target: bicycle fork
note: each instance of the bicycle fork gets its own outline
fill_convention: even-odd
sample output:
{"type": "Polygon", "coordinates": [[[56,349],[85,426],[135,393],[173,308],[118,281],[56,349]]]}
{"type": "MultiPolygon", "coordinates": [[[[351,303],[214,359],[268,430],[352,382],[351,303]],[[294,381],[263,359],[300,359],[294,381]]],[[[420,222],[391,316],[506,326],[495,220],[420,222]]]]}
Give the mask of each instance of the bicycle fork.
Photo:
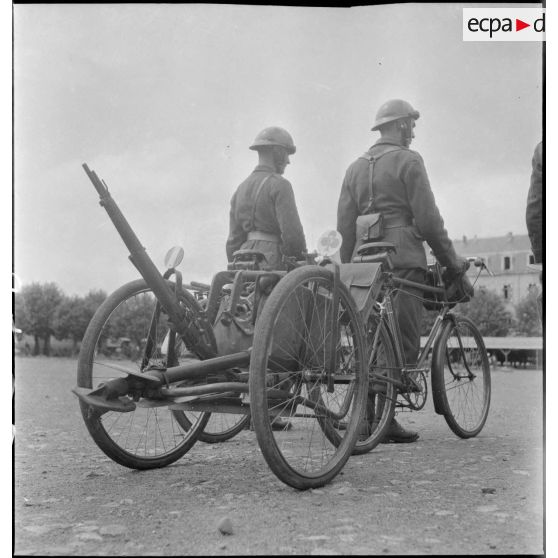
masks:
{"type": "Polygon", "coordinates": [[[450,315],[453,323],[453,327],[458,341],[459,349],[459,353],[462,357],[464,366],[467,372],[467,375],[461,375],[458,373],[454,372],[453,368],[451,364],[451,358],[450,352],[448,347],[446,346],[445,350],[446,354],[446,361],[450,372],[455,380],[459,380],[463,379],[474,380],[477,376],[470,370],[469,364],[467,360],[467,356],[459,328],[455,320],[451,314],[450,315]]]}

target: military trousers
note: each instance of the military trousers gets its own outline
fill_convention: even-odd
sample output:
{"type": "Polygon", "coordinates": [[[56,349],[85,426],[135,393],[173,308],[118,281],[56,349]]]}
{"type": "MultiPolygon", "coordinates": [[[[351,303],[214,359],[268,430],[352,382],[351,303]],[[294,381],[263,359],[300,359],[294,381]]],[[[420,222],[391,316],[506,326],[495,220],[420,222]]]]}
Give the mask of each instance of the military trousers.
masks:
{"type": "Polygon", "coordinates": [[[266,260],[261,267],[262,270],[281,270],[285,269],[282,259],[282,252],[279,243],[265,240],[247,240],[241,245],[241,249],[254,250],[262,252],[265,256],[266,260]]]}
{"type": "MultiPolygon", "coordinates": [[[[405,287],[400,287],[395,295],[393,301],[394,312],[397,319],[401,335],[405,364],[410,365],[415,365],[418,359],[420,348],[420,340],[421,326],[423,311],[423,303],[422,298],[424,294],[422,290],[405,287]]],[[[414,269],[397,269],[393,270],[394,276],[416,282],[425,283],[425,270],[416,268],[414,269]]]]}

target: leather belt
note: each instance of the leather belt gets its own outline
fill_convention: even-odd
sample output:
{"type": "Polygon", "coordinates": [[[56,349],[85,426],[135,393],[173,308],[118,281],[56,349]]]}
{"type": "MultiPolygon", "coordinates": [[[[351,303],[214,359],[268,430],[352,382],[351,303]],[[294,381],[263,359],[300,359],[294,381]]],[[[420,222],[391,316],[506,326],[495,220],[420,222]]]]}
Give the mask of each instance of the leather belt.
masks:
{"type": "Polygon", "coordinates": [[[250,231],[247,236],[247,240],[258,240],[279,243],[281,242],[279,236],[270,233],[266,233],[261,231],[250,231]]]}
{"type": "Polygon", "coordinates": [[[384,217],[383,224],[384,228],[397,228],[402,227],[413,226],[415,221],[410,217],[394,217],[390,218],[384,217]]]}

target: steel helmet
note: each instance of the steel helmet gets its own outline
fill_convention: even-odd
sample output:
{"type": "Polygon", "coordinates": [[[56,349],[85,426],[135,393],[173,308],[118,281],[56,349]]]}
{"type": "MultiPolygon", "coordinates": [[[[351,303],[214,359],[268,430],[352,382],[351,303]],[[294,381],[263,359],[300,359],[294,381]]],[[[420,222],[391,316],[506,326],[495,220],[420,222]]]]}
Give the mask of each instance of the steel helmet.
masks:
{"type": "Polygon", "coordinates": [[[296,152],[296,148],[294,144],[291,136],[285,129],[278,127],[268,127],[261,131],[256,137],[253,143],[249,148],[252,150],[258,150],[259,147],[272,146],[276,145],[285,148],[289,154],[293,154],[296,152]]]}
{"type": "Polygon", "coordinates": [[[384,103],[379,109],[376,115],[376,120],[371,130],[376,130],[383,125],[389,122],[404,118],[409,118],[418,119],[421,114],[413,108],[410,103],[400,99],[393,99],[384,103]]]}

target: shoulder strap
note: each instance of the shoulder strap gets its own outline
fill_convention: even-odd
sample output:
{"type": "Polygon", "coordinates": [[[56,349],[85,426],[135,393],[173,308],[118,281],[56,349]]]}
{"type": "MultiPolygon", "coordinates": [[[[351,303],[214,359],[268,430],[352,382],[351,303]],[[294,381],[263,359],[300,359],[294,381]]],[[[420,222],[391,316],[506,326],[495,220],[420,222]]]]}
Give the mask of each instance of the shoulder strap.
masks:
{"type": "Polygon", "coordinates": [[[251,229],[253,229],[255,222],[255,217],[256,205],[260,195],[263,187],[266,182],[273,174],[269,174],[265,176],[255,190],[255,193],[253,197],[253,200],[251,216],[251,229]]]}
{"type": "Polygon", "coordinates": [[[369,164],[369,202],[364,214],[372,213],[372,210],[375,199],[375,194],[373,186],[373,174],[374,168],[376,161],[386,154],[392,152],[397,151],[403,148],[399,146],[390,146],[385,149],[376,155],[372,155],[369,151],[365,152],[360,158],[368,160],[369,164]]]}

